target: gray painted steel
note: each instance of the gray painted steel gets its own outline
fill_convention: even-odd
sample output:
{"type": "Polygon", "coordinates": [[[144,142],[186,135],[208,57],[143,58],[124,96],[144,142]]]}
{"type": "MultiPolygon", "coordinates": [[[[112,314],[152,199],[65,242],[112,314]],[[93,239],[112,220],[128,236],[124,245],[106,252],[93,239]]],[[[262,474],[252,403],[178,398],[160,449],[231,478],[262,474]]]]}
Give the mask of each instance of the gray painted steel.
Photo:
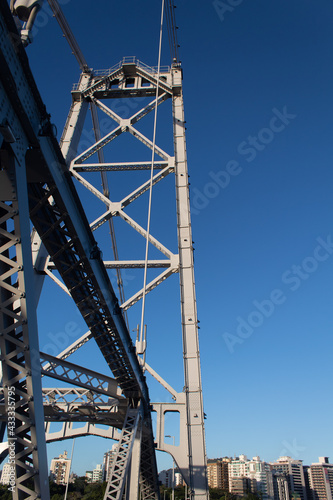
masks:
{"type": "MultiPolygon", "coordinates": [[[[76,54],[83,70],[79,83],[72,91],[73,101],[59,147],[53,135],[52,127],[29,68],[26,56],[6,3],[0,3],[0,96],[5,104],[0,112],[2,138],[0,181],[0,262],[1,330],[0,341],[4,389],[0,396],[0,421],[4,424],[8,402],[8,384],[16,388],[16,422],[19,439],[15,456],[18,489],[13,498],[49,498],[44,421],[49,441],[90,434],[117,439],[114,429],[122,429],[118,457],[105,498],[121,498],[127,480],[127,495],[147,500],[159,498],[155,452],[155,446],[172,454],[189,487],[191,500],[209,498],[207,485],[204,422],[197,321],[182,87],[182,70],[177,62],[170,68],[163,68],[158,81],[157,71],[134,58],[126,58],[108,70],[92,72],[80,52],[76,54]],[[143,259],[103,262],[92,231],[118,216],[145,239],[148,232],[126,212],[126,208],[149,189],[148,181],[118,201],[110,200],[107,186],[101,192],[82,175],[86,172],[138,171],[150,168],[147,162],[104,163],[103,149],[123,133],[129,133],[161,158],[154,166],[153,186],[171,175],[175,175],[178,239],[178,255],[174,253],[152,235],[148,235],[149,241],[164,257],[148,261],[148,268],[161,268],[159,275],[126,301],[122,296],[120,305],[112,288],[106,269],[143,268],[143,259]],[[184,371],[184,390],[179,394],[155,371],[145,363],[145,348],[142,344],[136,353],[124,317],[125,311],[177,271],[180,278],[184,371]],[[47,274],[72,296],[90,330],[56,358],[39,353],[35,310],[36,297],[25,284],[33,282],[28,212],[36,231],[33,235],[33,260],[36,271],[47,274]],[[172,100],[174,156],[156,146],[134,125],[168,99],[172,100]],[[94,337],[115,378],[106,377],[66,361],[67,357],[94,337]],[[96,112],[94,120],[96,142],[78,155],[77,150],[90,101],[116,123],[114,130],[100,137],[96,112]],[[157,435],[154,443],[147,385],[144,376],[146,370],[171,393],[174,403],[154,403],[153,408],[157,413],[157,435]],[[72,176],[105,204],[105,211],[90,226],[73,184],[72,176]],[[151,102],[124,120],[105,104],[106,99],[150,97],[151,102]],[[180,445],[172,446],[164,443],[164,418],[167,411],[177,411],[180,416],[180,445]],[[42,376],[49,376],[80,386],[72,389],[41,389],[42,376]],[[51,421],[63,421],[63,430],[49,434],[51,421]],[[110,426],[108,432],[94,427],[96,421],[110,426]],[[27,491],[28,478],[34,478],[34,492],[27,491]],[[72,429],[73,422],[84,422],[83,429],[72,429]],[[101,163],[88,163],[96,152],[101,163]],[[54,268],[59,272],[62,282],[53,274],[54,268]]],[[[34,276],[38,297],[44,279],[34,276]]],[[[56,15],[68,29],[60,10],[56,15]]],[[[67,30],[73,45],[75,40],[67,30]]]]}

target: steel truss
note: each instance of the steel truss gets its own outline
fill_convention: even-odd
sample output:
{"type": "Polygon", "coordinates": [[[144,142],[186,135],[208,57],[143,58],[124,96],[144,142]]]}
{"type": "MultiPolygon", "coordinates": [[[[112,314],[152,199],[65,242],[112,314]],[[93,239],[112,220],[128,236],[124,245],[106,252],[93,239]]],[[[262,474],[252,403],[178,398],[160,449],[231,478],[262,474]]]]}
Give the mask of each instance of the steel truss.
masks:
{"type": "MultiPolygon", "coordinates": [[[[161,69],[159,81],[156,70],[133,58],[127,58],[108,70],[92,72],[85,65],[79,82],[72,91],[73,101],[59,147],[53,135],[52,127],[30,71],[27,60],[6,2],[0,3],[0,102],[4,103],[0,112],[2,140],[0,135],[0,342],[4,389],[0,396],[1,436],[3,440],[11,394],[15,392],[15,464],[16,484],[15,499],[49,499],[46,442],[91,434],[118,440],[120,445],[104,499],[121,498],[124,492],[127,498],[159,499],[155,453],[155,446],[172,454],[189,487],[191,499],[208,499],[203,411],[193,261],[181,72],[180,65],[161,69]],[[148,181],[120,200],[112,201],[105,182],[101,193],[84,175],[88,172],[105,172],[149,170],[149,162],[104,162],[103,149],[123,133],[129,133],[161,158],[154,165],[153,186],[170,175],[175,175],[178,237],[178,255],[173,252],[150,234],[126,212],[126,208],[149,189],[148,181]],[[137,355],[145,350],[139,345],[136,353],[128,331],[125,312],[175,272],[180,278],[185,390],[179,394],[137,355]],[[143,259],[120,261],[116,251],[114,260],[103,263],[93,232],[106,222],[110,224],[117,215],[162,254],[161,259],[148,260],[148,267],[162,269],[157,277],[125,301],[120,287],[120,304],[113,290],[106,269],[115,269],[121,285],[120,269],[145,267],[143,259]],[[56,358],[39,352],[35,310],[45,273],[55,280],[73,299],[86,322],[89,331],[56,358]],[[172,99],[174,151],[173,156],[156,146],[134,125],[168,99],[172,99]],[[95,340],[114,378],[104,376],[64,360],[91,339],[95,340]],[[105,204],[106,209],[90,226],[73,184],[72,176],[105,204]],[[129,118],[123,119],[104,103],[105,99],[151,97],[151,102],[129,118]],[[179,447],[164,444],[164,420],[166,411],[178,411],[182,429],[179,447]],[[144,373],[147,369],[172,395],[175,403],[156,403],[151,407],[144,373]],[[82,153],[76,154],[89,105],[91,106],[96,140],[82,153]],[[116,123],[114,130],[102,137],[99,130],[97,109],[116,123]],[[77,387],[72,388],[41,389],[42,376],[50,376],[77,387]],[[152,430],[151,409],[157,412],[157,435],[155,444],[152,430]],[[63,422],[62,431],[50,433],[50,423],[63,422]],[[31,249],[28,217],[35,227],[31,249]],[[82,429],[73,428],[73,422],[83,422],[82,429]],[[96,153],[100,163],[88,163],[96,153]],[[34,284],[36,296],[26,284],[34,284]],[[108,430],[98,428],[98,424],[107,424],[108,430]],[[33,276],[31,253],[36,274],[33,276]]],[[[12,427],[7,425],[8,445],[12,427]]]]}
{"type": "Polygon", "coordinates": [[[125,479],[127,475],[135,439],[137,432],[140,432],[139,426],[140,416],[140,412],[138,408],[136,409],[129,407],[126,416],[121,435],[113,462],[108,483],[104,497],[104,500],[121,500],[125,489],[125,479]]]}
{"type": "Polygon", "coordinates": [[[38,356],[39,351],[34,297],[29,293],[27,284],[33,276],[29,239],[29,228],[27,186],[24,167],[17,166],[13,154],[2,149],[1,155],[0,188],[1,192],[0,215],[0,343],[3,379],[5,417],[7,424],[7,438],[10,452],[9,461],[12,465],[16,478],[13,498],[49,498],[47,476],[48,476],[44,427],[43,409],[41,395],[41,377],[38,356]]]}

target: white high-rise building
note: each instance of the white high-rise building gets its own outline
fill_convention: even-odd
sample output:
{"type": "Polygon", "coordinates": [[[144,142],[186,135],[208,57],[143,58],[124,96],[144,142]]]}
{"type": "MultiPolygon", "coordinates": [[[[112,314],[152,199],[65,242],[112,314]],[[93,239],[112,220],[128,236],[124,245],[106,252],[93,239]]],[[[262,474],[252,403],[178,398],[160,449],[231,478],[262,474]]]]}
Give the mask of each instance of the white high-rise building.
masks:
{"type": "Polygon", "coordinates": [[[183,484],[184,483],[182,474],[179,472],[175,472],[175,487],[182,486],[183,484]]]}
{"type": "Polygon", "coordinates": [[[269,464],[260,460],[260,457],[256,456],[251,460],[247,459],[246,455],[240,455],[239,458],[233,460],[228,464],[229,478],[229,491],[232,491],[233,486],[232,485],[236,478],[249,478],[249,488],[254,489],[254,488],[262,494],[262,500],[273,500],[274,496],[272,473],[269,464]]]}
{"type": "Polygon", "coordinates": [[[8,463],[5,463],[3,467],[2,473],[1,476],[0,484],[5,485],[9,485],[10,483],[10,478],[12,469],[12,465],[8,463]]]}
{"type": "Polygon", "coordinates": [[[92,482],[102,482],[103,480],[103,468],[102,464],[97,464],[95,469],[92,472],[92,482]]]}
{"type": "Polygon", "coordinates": [[[59,457],[54,458],[51,462],[50,473],[51,479],[57,484],[67,484],[69,477],[71,464],[71,460],[67,456],[67,451],[64,451],[64,453],[59,455],[59,457]]]}
{"type": "Polygon", "coordinates": [[[257,456],[247,463],[247,476],[251,479],[255,479],[256,483],[257,491],[262,493],[263,500],[273,499],[274,497],[273,481],[271,469],[268,463],[261,461],[259,456],[257,456]]]}
{"type": "Polygon", "coordinates": [[[245,477],[246,475],[246,464],[248,460],[246,455],[240,455],[239,457],[232,460],[231,461],[228,465],[229,485],[230,483],[231,478],[236,477],[245,477]]]}

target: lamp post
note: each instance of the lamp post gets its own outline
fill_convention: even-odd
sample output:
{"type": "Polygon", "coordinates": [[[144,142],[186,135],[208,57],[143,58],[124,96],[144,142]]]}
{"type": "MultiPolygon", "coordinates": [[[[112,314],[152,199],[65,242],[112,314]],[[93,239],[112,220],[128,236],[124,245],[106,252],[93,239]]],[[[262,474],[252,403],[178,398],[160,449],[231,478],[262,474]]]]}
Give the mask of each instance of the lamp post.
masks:
{"type": "MultiPolygon", "coordinates": [[[[173,458],[172,478],[172,500],[174,500],[174,487],[175,479],[174,475],[175,463],[173,458]]],[[[172,438],[173,440],[173,446],[175,446],[175,436],[169,435],[165,435],[166,438],[172,438]]]]}

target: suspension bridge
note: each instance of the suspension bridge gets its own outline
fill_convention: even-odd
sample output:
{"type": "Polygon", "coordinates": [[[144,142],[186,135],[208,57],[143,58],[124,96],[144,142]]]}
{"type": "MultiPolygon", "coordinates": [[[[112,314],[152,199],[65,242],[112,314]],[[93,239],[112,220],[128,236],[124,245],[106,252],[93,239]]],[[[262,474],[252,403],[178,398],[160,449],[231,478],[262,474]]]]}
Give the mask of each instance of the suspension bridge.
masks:
{"type": "Polygon", "coordinates": [[[104,499],[159,499],[159,489],[155,450],[162,450],[171,454],[187,485],[190,499],[208,499],[204,425],[193,258],[181,67],[179,59],[173,1],[162,1],[160,25],[159,59],[156,67],[149,66],[135,57],[125,57],[107,70],[91,70],[57,1],[48,2],[80,66],[81,75],[71,92],[72,102],[60,141],[56,139],[54,129],[30,68],[25,48],[31,41],[31,30],[42,0],[2,0],[0,4],[0,327],[2,386],[0,396],[1,460],[9,459],[15,479],[12,491],[14,499],[50,499],[47,460],[47,443],[91,435],[118,440],[104,499]],[[176,272],[179,277],[183,353],[184,389],[179,393],[146,362],[147,339],[144,324],[146,296],[176,272]],[[40,350],[36,309],[45,279],[51,279],[72,298],[87,326],[87,332],[73,341],[65,350],[54,356],[40,350]],[[173,196],[177,214],[175,231],[178,236],[178,248],[175,253],[150,232],[152,188],[170,177],[174,178],[173,196]],[[117,138],[128,133],[146,147],[151,159],[147,161],[113,162],[111,146],[117,138]],[[129,260],[120,260],[114,222],[120,220],[145,241],[145,255],[135,256],[129,260]],[[88,342],[96,343],[110,370],[108,376],[71,362],[70,357],[88,342]],[[174,151],[166,151],[156,142],[156,124],[158,107],[171,100],[174,151]],[[123,196],[108,188],[111,176],[123,171],[128,177],[142,171],[150,177],[123,196]],[[130,297],[125,297],[121,271],[128,269],[142,269],[144,273],[143,285],[130,297]],[[165,417],[170,411],[179,414],[180,436],[178,445],[165,443],[165,417]],[[111,107],[114,99],[142,99],[142,107],[125,119],[111,107]],[[128,207],[145,193],[148,198],[147,226],[142,226],[128,211],[128,207]],[[172,396],[172,402],[151,402],[146,377],[148,373],[172,396]],[[131,340],[128,310],[139,301],[142,305],[136,343],[131,340]],[[170,67],[161,67],[161,44],[163,24],[167,26],[171,56],[170,67]],[[113,260],[103,260],[103,241],[98,241],[98,230],[103,225],[109,230],[113,260]],[[94,140],[84,151],[79,151],[80,140],[88,117],[93,125],[94,140]],[[135,125],[150,113],[154,116],[152,140],[135,125]],[[77,186],[89,192],[89,199],[97,202],[93,220],[83,198],[79,197],[77,186]],[[100,116],[107,116],[114,124],[114,128],[104,135],[100,125],[100,116]],[[49,377],[63,383],[62,387],[47,387],[49,377]],[[116,274],[118,287],[114,291],[110,278],[110,270],[116,274]],[[155,437],[152,426],[152,411],[157,417],[155,437]],[[161,258],[149,258],[150,246],[161,258]],[[61,425],[61,430],[51,431],[54,421],[61,425]],[[156,272],[149,282],[148,269],[156,272]],[[91,179],[98,175],[99,183],[91,179]]]}

